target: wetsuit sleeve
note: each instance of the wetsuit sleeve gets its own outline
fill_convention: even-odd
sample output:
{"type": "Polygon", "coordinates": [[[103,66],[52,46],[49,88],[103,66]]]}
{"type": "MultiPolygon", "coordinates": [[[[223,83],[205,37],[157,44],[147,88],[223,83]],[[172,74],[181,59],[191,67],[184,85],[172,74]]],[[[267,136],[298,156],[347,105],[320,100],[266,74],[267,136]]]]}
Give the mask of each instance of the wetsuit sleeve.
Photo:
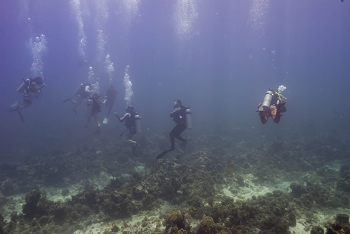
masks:
{"type": "Polygon", "coordinates": [[[94,92],[90,90],[90,86],[86,86],[85,88],[85,92],[90,94],[90,93],[94,92]]]}
{"type": "Polygon", "coordinates": [[[178,107],[175,109],[174,110],[174,111],[170,113],[170,117],[174,117],[176,112],[180,111],[182,109],[178,107]]]}
{"type": "Polygon", "coordinates": [[[130,114],[129,113],[125,113],[125,115],[121,118],[118,120],[121,122],[125,121],[126,118],[130,117],[130,114]]]}

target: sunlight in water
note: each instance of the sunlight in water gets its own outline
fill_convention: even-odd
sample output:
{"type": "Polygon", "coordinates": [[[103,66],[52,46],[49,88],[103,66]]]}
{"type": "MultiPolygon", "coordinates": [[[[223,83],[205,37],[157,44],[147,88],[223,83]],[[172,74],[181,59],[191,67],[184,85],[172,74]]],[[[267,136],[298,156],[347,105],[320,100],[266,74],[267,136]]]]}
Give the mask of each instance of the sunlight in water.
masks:
{"type": "Polygon", "coordinates": [[[180,39],[189,39],[198,34],[198,31],[195,29],[194,24],[198,18],[198,14],[196,1],[194,0],[178,0],[175,7],[174,19],[175,23],[175,27],[176,33],[180,39]]]}
{"type": "Polygon", "coordinates": [[[42,58],[43,54],[47,51],[47,41],[44,34],[41,34],[40,37],[31,38],[29,43],[32,53],[33,60],[32,64],[31,69],[32,76],[36,77],[38,76],[43,77],[43,63],[42,58]]]}
{"type": "Polygon", "coordinates": [[[109,84],[112,84],[113,73],[114,71],[114,65],[112,61],[111,63],[110,56],[108,53],[105,58],[105,69],[107,73],[109,80],[109,84]]]}
{"type": "Polygon", "coordinates": [[[125,15],[124,20],[127,26],[127,28],[132,21],[137,15],[139,11],[139,6],[140,0],[123,0],[122,2],[124,10],[124,14],[122,15],[125,15]]]}
{"type": "Polygon", "coordinates": [[[128,73],[129,73],[129,65],[127,65],[125,69],[124,81],[125,91],[125,95],[124,100],[125,100],[127,105],[129,105],[131,102],[131,98],[133,94],[132,87],[132,82],[130,81],[130,77],[128,73]]]}
{"type": "Polygon", "coordinates": [[[103,59],[105,56],[105,47],[107,42],[106,37],[104,34],[102,29],[101,29],[97,31],[97,51],[96,60],[101,63],[102,63],[103,59]]]}
{"type": "Polygon", "coordinates": [[[268,15],[269,4],[270,0],[254,0],[250,9],[249,17],[248,21],[248,25],[249,25],[257,32],[261,35],[264,35],[265,33],[265,20],[267,13],[268,15]]]}
{"type": "Polygon", "coordinates": [[[80,0],[71,0],[70,3],[72,11],[73,14],[76,20],[78,28],[79,39],[78,50],[80,58],[80,59],[85,60],[86,60],[86,37],[84,33],[84,24],[82,19],[82,15],[81,8],[80,0]]]}
{"type": "Polygon", "coordinates": [[[97,62],[102,63],[103,63],[103,59],[105,58],[105,48],[107,41],[106,36],[104,33],[105,29],[105,25],[107,21],[109,16],[108,5],[106,0],[95,0],[93,2],[96,9],[95,23],[95,27],[97,32],[97,53],[96,58],[97,62]]]}

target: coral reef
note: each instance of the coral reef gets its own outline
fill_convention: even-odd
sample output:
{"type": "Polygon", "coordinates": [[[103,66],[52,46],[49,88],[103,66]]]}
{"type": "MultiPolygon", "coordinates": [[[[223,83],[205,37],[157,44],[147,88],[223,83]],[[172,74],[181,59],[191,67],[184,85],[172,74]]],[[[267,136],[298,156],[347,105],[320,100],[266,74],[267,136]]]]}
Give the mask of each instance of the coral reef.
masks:
{"type": "MultiPolygon", "coordinates": [[[[290,233],[289,228],[297,225],[298,219],[303,218],[308,226],[304,228],[314,233],[323,233],[320,225],[315,225],[315,213],[320,209],[331,209],[348,206],[350,191],[348,183],[350,176],[350,165],[347,161],[347,145],[337,139],[297,141],[286,141],[278,139],[267,142],[257,139],[253,141],[238,141],[236,136],[221,130],[227,135],[219,137],[204,133],[198,137],[192,138],[185,152],[177,151],[156,162],[154,158],[160,148],[168,146],[168,140],[161,134],[148,135],[142,138],[142,147],[137,158],[123,142],[112,143],[102,142],[76,145],[66,149],[58,148],[44,155],[30,155],[17,162],[0,162],[0,191],[2,195],[0,202],[0,233],[72,233],[77,230],[86,231],[86,227],[99,223],[110,223],[101,233],[135,233],[180,234],[235,233],[286,234],[290,233]],[[291,181],[286,187],[262,194],[251,194],[245,197],[240,195],[255,184],[271,188],[285,181],[291,181]],[[11,196],[26,192],[21,212],[13,211],[5,211],[4,207],[10,207],[14,202],[11,196]],[[46,188],[57,190],[61,200],[50,200],[46,188]],[[152,218],[150,213],[159,210],[164,204],[168,204],[168,210],[159,212],[158,218],[152,218]],[[142,212],[144,218],[135,224],[127,223],[142,212]],[[332,167],[330,156],[335,158],[342,163],[332,167]],[[94,183],[94,178],[105,175],[103,182],[94,183]],[[71,184],[80,184],[72,189],[71,184]]],[[[348,233],[348,215],[338,215],[336,222],[327,224],[327,233],[348,233]]],[[[238,130],[243,136],[250,137],[244,130],[238,130]]]]}

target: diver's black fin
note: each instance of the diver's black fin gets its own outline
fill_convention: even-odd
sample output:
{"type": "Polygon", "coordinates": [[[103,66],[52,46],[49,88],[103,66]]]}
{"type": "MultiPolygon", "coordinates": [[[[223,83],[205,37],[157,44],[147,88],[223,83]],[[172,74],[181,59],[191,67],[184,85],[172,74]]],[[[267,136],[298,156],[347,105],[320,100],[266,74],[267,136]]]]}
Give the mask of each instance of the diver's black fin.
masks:
{"type": "Polygon", "coordinates": [[[13,112],[18,110],[18,107],[14,108],[9,108],[8,110],[9,112],[13,112]]]}
{"type": "Polygon", "coordinates": [[[17,111],[17,113],[18,113],[20,118],[22,122],[22,123],[26,123],[25,122],[23,115],[22,116],[21,112],[17,111]]]}
{"type": "Polygon", "coordinates": [[[168,153],[174,150],[176,148],[171,148],[169,149],[164,151],[160,154],[155,157],[158,159],[160,159],[168,153]]]}
{"type": "Polygon", "coordinates": [[[98,127],[94,134],[95,135],[97,135],[98,136],[100,132],[100,127],[98,127]]]}

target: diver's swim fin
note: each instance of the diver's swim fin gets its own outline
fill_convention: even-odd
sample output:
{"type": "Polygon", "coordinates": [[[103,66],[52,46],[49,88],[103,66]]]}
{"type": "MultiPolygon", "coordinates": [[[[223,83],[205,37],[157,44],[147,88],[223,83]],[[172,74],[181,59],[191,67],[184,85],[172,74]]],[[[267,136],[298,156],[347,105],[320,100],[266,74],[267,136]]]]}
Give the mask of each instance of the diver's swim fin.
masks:
{"type": "Polygon", "coordinates": [[[62,101],[64,102],[64,103],[68,101],[71,101],[72,99],[73,98],[69,98],[62,101]]]}
{"type": "Polygon", "coordinates": [[[25,122],[23,115],[22,116],[21,112],[17,111],[17,113],[18,113],[20,118],[22,122],[22,123],[26,123],[25,122]]]}
{"type": "Polygon", "coordinates": [[[14,108],[9,108],[8,110],[9,112],[13,112],[18,110],[18,107],[14,108]]]}
{"type": "Polygon", "coordinates": [[[169,149],[164,151],[160,154],[155,157],[158,159],[160,159],[168,153],[174,150],[175,150],[175,148],[171,148],[169,149]]]}
{"type": "Polygon", "coordinates": [[[103,123],[104,124],[108,124],[108,122],[109,118],[104,118],[103,123]]]}
{"type": "Polygon", "coordinates": [[[95,135],[97,135],[98,136],[100,132],[100,127],[98,127],[94,134],[95,135]]]}

